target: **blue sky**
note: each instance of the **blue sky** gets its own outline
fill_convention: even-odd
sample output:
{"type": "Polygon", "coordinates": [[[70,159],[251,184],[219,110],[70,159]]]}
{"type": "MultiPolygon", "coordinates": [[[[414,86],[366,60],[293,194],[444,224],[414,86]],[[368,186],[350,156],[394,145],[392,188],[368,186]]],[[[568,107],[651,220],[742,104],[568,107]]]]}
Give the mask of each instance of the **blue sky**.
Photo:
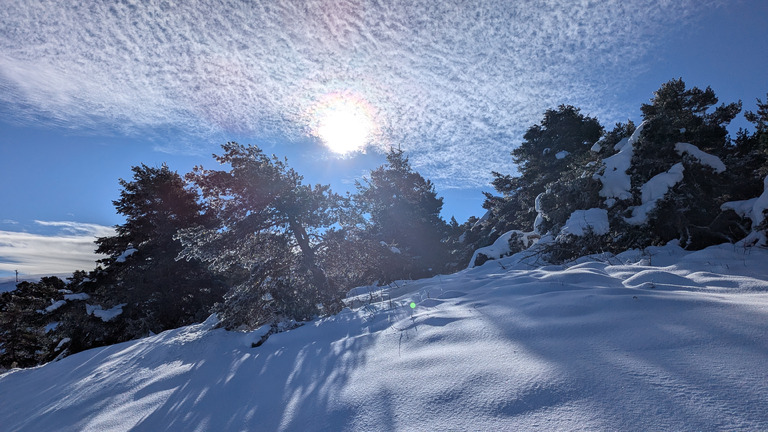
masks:
{"type": "Polygon", "coordinates": [[[490,171],[514,172],[509,153],[520,141],[525,129],[539,121],[544,110],[565,103],[577,106],[609,127],[617,121],[640,120],[639,108],[664,81],[681,76],[689,86],[712,87],[722,102],[743,100],[745,109],[754,109],[756,97],[764,99],[768,90],[768,3],[761,0],[600,1],[542,0],[520,1],[391,1],[326,0],[242,2],[238,0],[60,2],[33,0],[8,0],[0,12],[0,278],[19,268],[22,273],[61,273],[89,267],[92,236],[109,234],[108,227],[122,222],[110,202],[119,196],[118,178],[129,178],[131,165],[165,163],[182,174],[198,164],[213,166],[211,155],[227,140],[256,144],[288,160],[310,183],[329,183],[340,192],[383,162],[382,150],[399,145],[408,153],[415,168],[434,183],[445,200],[444,217],[455,215],[459,222],[481,214],[482,190],[489,190],[490,171]],[[338,94],[362,104],[372,125],[364,151],[340,157],[327,149],[316,129],[319,100],[338,94]]]}

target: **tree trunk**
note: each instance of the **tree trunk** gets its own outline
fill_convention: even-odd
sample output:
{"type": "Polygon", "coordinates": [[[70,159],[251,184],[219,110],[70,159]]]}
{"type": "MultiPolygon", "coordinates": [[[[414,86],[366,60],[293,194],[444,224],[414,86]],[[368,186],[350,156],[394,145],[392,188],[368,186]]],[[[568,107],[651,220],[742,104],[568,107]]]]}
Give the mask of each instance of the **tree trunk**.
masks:
{"type": "Polygon", "coordinates": [[[302,252],[304,264],[311,273],[313,281],[323,295],[323,305],[327,308],[329,313],[336,313],[340,308],[340,303],[332,289],[325,273],[316,263],[315,254],[309,243],[309,238],[303,226],[294,219],[292,217],[289,221],[289,226],[302,252]]]}

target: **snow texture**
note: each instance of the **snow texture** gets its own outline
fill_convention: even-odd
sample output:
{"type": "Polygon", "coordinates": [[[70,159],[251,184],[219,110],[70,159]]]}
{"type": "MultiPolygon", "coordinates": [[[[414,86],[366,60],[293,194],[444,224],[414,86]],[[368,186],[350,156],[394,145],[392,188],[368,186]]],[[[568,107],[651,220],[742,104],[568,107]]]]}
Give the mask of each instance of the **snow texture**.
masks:
{"type": "Polygon", "coordinates": [[[723,173],[726,169],[725,165],[718,157],[705,152],[701,150],[693,144],[680,142],[675,145],[676,152],[680,155],[687,154],[698,160],[702,164],[710,167],[717,173],[723,173]]]}
{"type": "Polygon", "coordinates": [[[603,160],[605,167],[603,175],[596,175],[595,178],[601,181],[602,185],[599,195],[608,199],[606,202],[610,200],[611,204],[615,203],[615,199],[625,200],[632,198],[631,189],[631,182],[630,177],[627,173],[630,166],[635,144],[639,138],[642,131],[647,122],[642,122],[629,138],[625,138],[615,145],[614,149],[619,152],[603,160]]]}
{"type": "Polygon", "coordinates": [[[641,196],[642,204],[638,206],[632,207],[632,217],[624,219],[629,223],[635,225],[641,225],[647,223],[649,213],[655,208],[658,201],[664,197],[671,187],[682,181],[684,168],[682,163],[677,163],[667,171],[656,175],[641,187],[641,196]]]}
{"type": "Polygon", "coordinates": [[[64,299],[68,301],[79,300],[87,300],[91,297],[86,293],[77,293],[75,294],[68,294],[64,295],[64,299]]]}
{"type": "Polygon", "coordinates": [[[54,351],[58,351],[59,350],[66,344],[72,341],[71,340],[70,338],[63,338],[58,344],[54,351]]]}
{"type": "Polygon", "coordinates": [[[557,153],[556,152],[555,158],[559,160],[564,158],[570,154],[569,152],[564,150],[557,153]]]}
{"type": "Polygon", "coordinates": [[[566,235],[583,236],[591,230],[594,234],[603,235],[609,233],[609,223],[607,210],[598,208],[594,208],[586,210],[577,210],[572,213],[561,230],[560,235],[566,235]]]}
{"type": "Polygon", "coordinates": [[[255,430],[277,431],[522,430],[768,430],[768,343],[768,250],[721,245],[693,253],[674,245],[580,259],[568,265],[531,266],[536,257],[521,259],[521,255],[500,259],[505,266],[489,265],[384,289],[381,299],[270,337],[260,348],[250,348],[259,335],[214,329],[215,320],[116,345],[89,350],[43,366],[0,374],[0,416],[3,430],[56,431],[188,430],[193,431],[255,430]]]}

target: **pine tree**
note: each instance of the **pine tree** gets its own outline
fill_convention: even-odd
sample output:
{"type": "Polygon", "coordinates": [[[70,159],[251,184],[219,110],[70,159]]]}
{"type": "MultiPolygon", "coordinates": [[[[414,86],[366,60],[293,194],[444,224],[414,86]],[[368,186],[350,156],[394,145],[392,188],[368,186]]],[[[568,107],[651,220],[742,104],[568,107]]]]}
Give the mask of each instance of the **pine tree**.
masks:
{"type": "Polygon", "coordinates": [[[738,175],[742,178],[737,182],[732,180],[733,188],[730,192],[733,199],[745,199],[759,195],[762,191],[762,181],[768,174],[768,102],[764,103],[757,98],[757,112],[748,111],[743,114],[745,118],[754,125],[755,129],[752,133],[742,129],[738,131],[733,148],[728,155],[728,165],[735,167],[730,174],[738,175]]]}
{"type": "Polygon", "coordinates": [[[39,365],[52,359],[56,342],[45,330],[48,320],[45,309],[63,297],[60,291],[66,285],[58,277],[43,277],[40,281],[35,283],[25,281],[18,284],[15,290],[0,294],[0,368],[29,367],[39,365]]]}
{"type": "Polygon", "coordinates": [[[669,170],[677,163],[683,163],[683,180],[674,185],[658,203],[640,237],[637,245],[662,244],[678,238],[683,246],[696,249],[715,243],[729,240],[729,236],[713,231],[710,226],[719,214],[726,185],[725,176],[692,155],[681,153],[678,143],[692,144],[705,153],[724,159],[731,149],[726,126],[741,110],[741,103],[723,104],[710,111],[718,101],[712,89],[708,87],[704,90],[694,87],[688,90],[681,78],[664,83],[656,93],[650,104],[645,104],[641,107],[645,125],[639,140],[635,145],[630,170],[631,178],[636,197],[635,204],[640,204],[640,189],[652,178],[669,170]]]}
{"type": "Polygon", "coordinates": [[[118,213],[125,215],[126,223],[116,226],[116,235],[97,239],[97,253],[109,255],[100,262],[104,268],[94,272],[94,282],[88,285],[105,307],[126,303],[121,319],[124,323],[125,332],[124,339],[139,337],[151,332],[155,333],[205,319],[210,309],[223,293],[223,286],[199,260],[175,260],[182,249],[181,243],[174,238],[181,229],[209,225],[213,222],[202,212],[195,192],[187,188],[183,178],[163,164],[160,168],[143,165],[132,167],[133,177],[132,181],[120,180],[122,188],[119,199],[113,202],[118,213]]]}
{"type": "Polygon", "coordinates": [[[216,225],[185,230],[179,237],[185,246],[181,256],[189,259],[196,258],[205,261],[215,270],[225,275],[233,286],[219,310],[225,326],[232,328],[242,325],[250,327],[283,318],[303,320],[320,313],[334,313],[340,309],[340,291],[329,280],[317,257],[317,248],[322,239],[322,233],[338,221],[339,196],[331,192],[328,186],[302,184],[302,177],[278,158],[266,156],[260,148],[231,142],[222,146],[224,153],[213,157],[220,163],[230,165],[229,171],[207,170],[199,166],[186,176],[201,191],[207,214],[215,215],[216,225]]]}
{"type": "Polygon", "coordinates": [[[490,227],[493,234],[488,237],[489,243],[508,230],[533,231],[537,213],[535,206],[538,196],[540,204],[544,203],[551,217],[541,221],[542,225],[537,228],[543,233],[564,223],[571,211],[586,205],[581,198],[577,201],[560,199],[567,191],[588,191],[590,198],[597,188],[590,178],[583,177],[579,169],[596,160],[591,148],[601,136],[603,129],[596,118],[583,115],[577,107],[562,105],[555,109],[547,110],[540,124],[531,126],[525,134],[523,143],[511,152],[519,174],[515,177],[494,172],[493,186],[501,196],[486,195],[484,206],[490,213],[484,226],[486,230],[490,227]]]}
{"type": "Polygon", "coordinates": [[[438,197],[432,182],[423,178],[420,174],[412,169],[408,159],[402,150],[392,148],[387,155],[387,163],[372,171],[369,177],[357,183],[357,193],[354,200],[360,212],[368,217],[365,239],[381,245],[379,263],[382,268],[381,276],[385,281],[400,278],[416,278],[432,275],[443,270],[448,258],[446,246],[442,241],[447,237],[448,227],[440,215],[444,199],[438,197]]]}

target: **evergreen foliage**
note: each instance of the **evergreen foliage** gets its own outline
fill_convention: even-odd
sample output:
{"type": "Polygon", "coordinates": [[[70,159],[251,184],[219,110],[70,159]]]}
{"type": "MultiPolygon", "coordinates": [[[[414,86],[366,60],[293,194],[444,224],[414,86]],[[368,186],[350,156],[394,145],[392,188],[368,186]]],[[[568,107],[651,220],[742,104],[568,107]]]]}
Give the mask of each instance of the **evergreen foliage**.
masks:
{"type": "Polygon", "coordinates": [[[683,180],[670,189],[651,215],[651,219],[643,229],[645,236],[639,240],[641,246],[652,244],[662,244],[677,238],[684,247],[698,249],[712,244],[730,240],[725,234],[713,231],[709,227],[720,213],[720,207],[727,192],[726,177],[689,155],[680,155],[676,150],[677,143],[691,143],[702,151],[724,160],[731,149],[726,127],[742,108],[740,103],[723,104],[711,110],[718,100],[710,87],[703,90],[696,87],[688,89],[681,78],[664,83],[656,93],[650,104],[644,104],[641,108],[646,125],[634,149],[630,173],[636,199],[635,204],[639,204],[639,189],[653,177],[670,169],[674,164],[682,162],[684,169],[683,180]]]}
{"type": "Polygon", "coordinates": [[[279,319],[306,320],[317,314],[338,312],[341,304],[341,294],[319,265],[317,250],[323,232],[338,222],[341,197],[331,192],[328,186],[317,185],[313,186],[303,185],[301,176],[279,159],[267,156],[260,148],[231,142],[222,146],[223,154],[213,156],[219,163],[229,165],[229,171],[207,170],[199,166],[186,176],[201,192],[207,214],[216,218],[216,226],[192,228],[182,231],[179,236],[184,245],[181,258],[203,260],[214,270],[224,275],[234,287],[226,294],[224,303],[218,308],[222,321],[227,328],[242,326],[253,327],[279,319]]]}
{"type": "Polygon", "coordinates": [[[124,325],[125,332],[118,339],[130,339],[204,320],[213,304],[221,298],[223,286],[199,260],[175,260],[182,249],[181,243],[174,237],[180,229],[212,225],[212,220],[201,212],[202,208],[197,202],[197,194],[187,188],[183,178],[163,164],[160,168],[143,165],[132,167],[133,177],[132,181],[120,180],[122,188],[119,199],[113,202],[118,213],[125,216],[126,223],[116,226],[116,236],[97,238],[98,252],[109,256],[100,261],[104,268],[97,269],[84,287],[107,307],[125,303],[124,312],[119,319],[124,325]]]}
{"type": "Polygon", "coordinates": [[[0,367],[4,368],[23,367],[30,367],[51,360],[56,342],[45,330],[45,326],[48,322],[44,312],[47,307],[62,299],[62,294],[58,291],[66,286],[58,277],[45,277],[39,283],[23,282],[18,284],[16,290],[0,294],[0,367]]]}
{"type": "Polygon", "coordinates": [[[364,232],[359,235],[360,240],[367,243],[369,250],[378,243],[376,264],[381,267],[378,276],[380,283],[397,279],[414,279],[433,275],[443,270],[448,257],[448,251],[444,241],[448,234],[448,226],[440,215],[444,199],[437,196],[434,185],[412,169],[408,159],[402,150],[392,148],[387,155],[387,163],[372,171],[369,177],[357,183],[357,193],[353,198],[359,212],[366,216],[364,232]]]}
{"type": "Polygon", "coordinates": [[[587,171],[592,172],[596,169],[597,156],[591,149],[601,136],[604,129],[595,118],[583,115],[577,107],[562,105],[555,109],[547,110],[541,122],[529,128],[524,137],[523,143],[511,153],[519,173],[517,177],[493,172],[492,184],[501,197],[487,193],[483,207],[489,211],[485,218],[471,229],[476,232],[473,236],[479,243],[472,245],[475,249],[493,242],[503,233],[512,230],[529,232],[535,229],[541,234],[560,228],[573,210],[587,208],[597,202],[598,184],[587,171]]]}

